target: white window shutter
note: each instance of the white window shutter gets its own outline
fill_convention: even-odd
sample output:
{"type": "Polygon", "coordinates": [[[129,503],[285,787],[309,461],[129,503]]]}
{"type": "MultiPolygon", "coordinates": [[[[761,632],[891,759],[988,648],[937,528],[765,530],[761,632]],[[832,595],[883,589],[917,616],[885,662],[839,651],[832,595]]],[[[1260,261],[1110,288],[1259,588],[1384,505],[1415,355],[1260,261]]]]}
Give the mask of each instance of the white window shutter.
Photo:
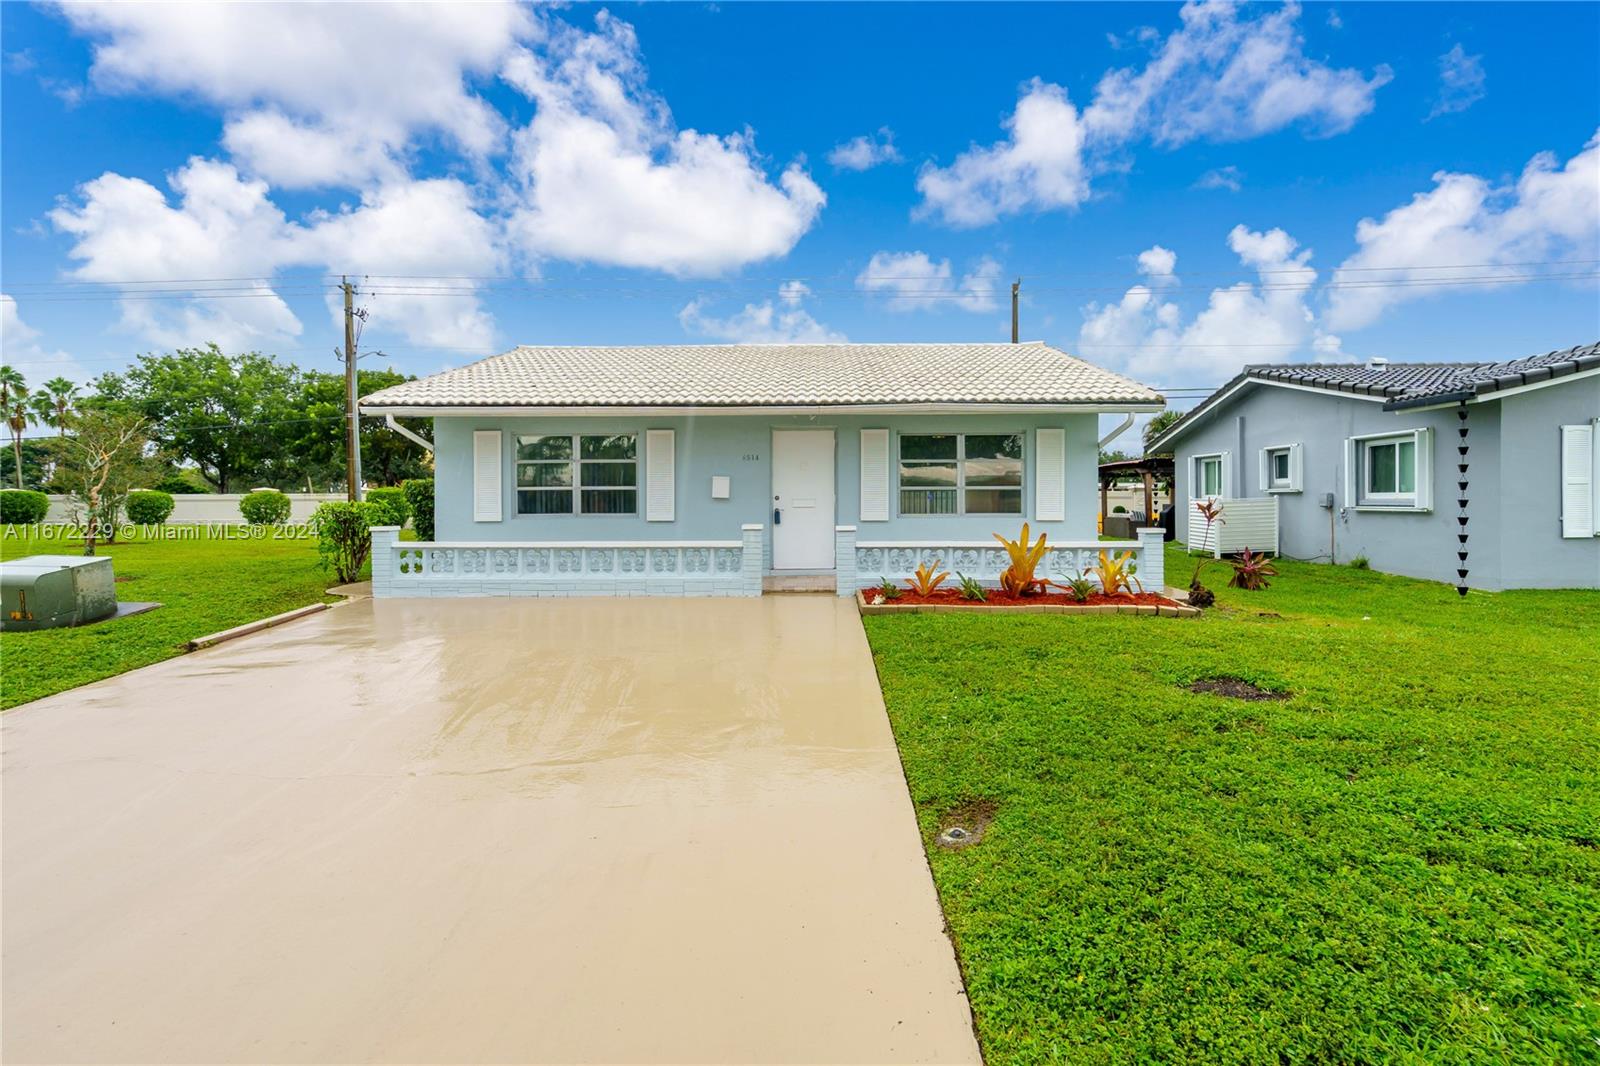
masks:
{"type": "Polygon", "coordinates": [[[1303,490],[1303,462],[1302,445],[1297,443],[1290,446],[1289,464],[1290,470],[1290,490],[1298,492],[1303,490]]]}
{"type": "Polygon", "coordinates": [[[1424,428],[1414,431],[1415,451],[1415,487],[1414,506],[1421,510],[1431,511],[1433,507],[1433,434],[1431,429],[1424,428]]]}
{"type": "Polygon", "coordinates": [[[652,522],[675,522],[675,431],[671,429],[651,429],[646,431],[646,520],[652,522]]]}
{"type": "Polygon", "coordinates": [[[889,473],[889,431],[885,429],[861,429],[860,434],[860,521],[887,521],[889,517],[890,478],[889,473]]]}
{"type": "Polygon", "coordinates": [[[1359,501],[1356,493],[1357,477],[1358,442],[1353,438],[1347,438],[1345,442],[1344,483],[1344,495],[1343,506],[1350,507],[1356,506],[1359,501]]]}
{"type": "Polygon", "coordinates": [[[1594,537],[1597,533],[1596,496],[1595,490],[1596,472],[1595,426],[1581,424],[1560,426],[1561,464],[1561,536],[1567,539],[1594,537]]]}
{"type": "Polygon", "coordinates": [[[502,462],[501,447],[502,433],[498,430],[475,430],[473,434],[473,521],[478,522],[500,522],[502,518],[502,462]]]}
{"type": "Polygon", "coordinates": [[[1061,428],[1039,428],[1036,433],[1035,493],[1035,519],[1042,521],[1060,521],[1065,519],[1065,430],[1061,428]]]}
{"type": "Polygon", "coordinates": [[[1265,495],[1272,487],[1269,451],[1265,447],[1259,450],[1258,461],[1259,490],[1265,495]]]}

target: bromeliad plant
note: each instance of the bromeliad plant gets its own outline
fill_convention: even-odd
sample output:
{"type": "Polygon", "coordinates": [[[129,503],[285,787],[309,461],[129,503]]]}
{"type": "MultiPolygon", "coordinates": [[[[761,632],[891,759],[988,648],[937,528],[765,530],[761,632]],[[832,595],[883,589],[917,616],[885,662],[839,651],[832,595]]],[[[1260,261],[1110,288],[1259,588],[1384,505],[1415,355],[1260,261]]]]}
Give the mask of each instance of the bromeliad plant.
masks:
{"type": "Polygon", "coordinates": [[[1085,603],[1096,590],[1095,582],[1087,573],[1080,571],[1066,573],[1067,580],[1063,583],[1054,583],[1069,592],[1078,603],[1085,603]]]}
{"type": "Polygon", "coordinates": [[[1012,562],[1000,576],[1000,587],[1009,594],[1019,596],[1033,595],[1042,592],[1047,582],[1034,576],[1036,569],[1045,552],[1047,534],[1041,533],[1036,544],[1030,544],[1029,525],[1024,522],[1019,539],[1012,542],[999,533],[992,534],[1005,548],[1012,562]]]}
{"type": "Polygon", "coordinates": [[[941,560],[936,558],[931,564],[924,562],[917,567],[912,578],[907,580],[907,584],[911,591],[925,597],[929,596],[950,576],[949,572],[934,572],[941,560]]]}
{"type": "Polygon", "coordinates": [[[883,577],[877,591],[878,596],[884,601],[895,600],[901,597],[901,590],[893,581],[886,577],[883,577]]]}
{"type": "Polygon", "coordinates": [[[1121,592],[1133,593],[1136,585],[1139,592],[1143,592],[1144,588],[1137,578],[1133,551],[1125,551],[1114,558],[1103,548],[1098,555],[1098,563],[1093,569],[1098,579],[1102,592],[1111,595],[1121,592]]]}
{"type": "Polygon", "coordinates": [[[957,576],[960,586],[960,594],[964,600],[979,602],[985,602],[987,598],[987,592],[978,580],[963,575],[958,572],[957,576]]]}
{"type": "Polygon", "coordinates": [[[1253,591],[1267,588],[1271,584],[1266,578],[1278,576],[1267,557],[1259,553],[1253,553],[1247,548],[1235,559],[1231,560],[1234,572],[1229,582],[1230,587],[1253,591]]]}

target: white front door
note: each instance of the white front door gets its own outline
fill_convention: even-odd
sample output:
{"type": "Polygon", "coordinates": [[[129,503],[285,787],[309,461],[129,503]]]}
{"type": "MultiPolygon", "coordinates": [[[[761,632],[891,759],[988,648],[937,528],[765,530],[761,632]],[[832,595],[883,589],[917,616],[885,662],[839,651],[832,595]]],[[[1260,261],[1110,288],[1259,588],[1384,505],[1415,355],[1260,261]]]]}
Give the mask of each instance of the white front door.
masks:
{"type": "Polygon", "coordinates": [[[833,430],[774,430],[772,454],[773,570],[832,570],[835,565],[835,438],[833,430]]]}

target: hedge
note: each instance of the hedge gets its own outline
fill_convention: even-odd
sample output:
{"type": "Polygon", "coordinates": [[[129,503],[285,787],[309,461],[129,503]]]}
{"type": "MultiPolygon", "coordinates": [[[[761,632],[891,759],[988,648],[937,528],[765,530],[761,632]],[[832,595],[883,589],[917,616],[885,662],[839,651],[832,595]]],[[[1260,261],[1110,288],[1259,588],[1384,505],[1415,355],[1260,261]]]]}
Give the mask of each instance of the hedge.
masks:
{"type": "Polygon", "coordinates": [[[49,500],[46,494],[36,491],[11,489],[13,490],[0,490],[0,524],[28,525],[43,522],[48,512],[49,500]]]}
{"type": "Polygon", "coordinates": [[[403,488],[397,487],[369,489],[365,495],[366,501],[374,505],[374,525],[403,527],[410,516],[410,510],[403,488]]]}
{"type": "Polygon", "coordinates": [[[285,523],[291,512],[291,502],[285,494],[277,490],[263,489],[246,494],[239,502],[240,513],[250,525],[273,525],[285,523]]]}
{"type": "Polygon", "coordinates": [[[173,495],[164,491],[150,490],[137,490],[130,493],[125,504],[125,512],[129,521],[136,525],[159,525],[164,523],[174,510],[175,502],[173,495]]]}
{"type": "Polygon", "coordinates": [[[433,478],[404,480],[401,487],[410,510],[417,539],[423,541],[433,541],[435,537],[435,486],[433,478]]]}

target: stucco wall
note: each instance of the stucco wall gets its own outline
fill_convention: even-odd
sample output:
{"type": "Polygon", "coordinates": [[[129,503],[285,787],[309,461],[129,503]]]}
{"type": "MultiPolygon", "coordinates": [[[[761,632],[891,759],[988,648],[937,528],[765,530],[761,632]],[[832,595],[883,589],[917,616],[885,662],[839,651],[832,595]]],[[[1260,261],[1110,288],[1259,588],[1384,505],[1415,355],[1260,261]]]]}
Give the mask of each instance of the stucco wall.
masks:
{"type": "MultiPolygon", "coordinates": [[[[1194,455],[1230,451],[1232,485],[1223,495],[1253,497],[1268,495],[1259,484],[1259,449],[1299,443],[1303,449],[1303,490],[1280,495],[1280,547],[1285,557],[1345,563],[1365,555],[1376,570],[1454,583],[1457,569],[1456,472],[1459,421],[1454,410],[1386,413],[1377,401],[1259,385],[1238,395],[1177,442],[1178,539],[1186,540],[1194,455]],[[1426,428],[1433,428],[1434,509],[1431,513],[1362,511],[1347,505],[1343,477],[1345,440],[1352,436],[1426,428]],[[1332,511],[1319,506],[1325,493],[1335,496],[1332,511]]],[[[1496,503],[1500,463],[1500,414],[1496,404],[1478,404],[1471,407],[1470,466],[1469,585],[1480,588],[1501,588],[1501,509],[1496,503]]],[[[1556,507],[1553,495],[1545,506],[1556,507]]]]}
{"type": "Polygon", "coordinates": [[[1505,587],[1600,587],[1600,538],[1570,539],[1561,538],[1559,426],[1585,423],[1600,415],[1600,377],[1591,377],[1511,396],[1497,402],[1501,410],[1502,469],[1506,474],[1498,495],[1503,527],[1510,534],[1502,539],[1500,569],[1505,587]]]}
{"type": "Polygon", "coordinates": [[[861,416],[707,416],[676,418],[548,418],[442,417],[435,420],[436,534],[439,540],[505,541],[737,539],[742,523],[771,523],[771,434],[774,429],[834,429],[836,434],[836,524],[860,525],[859,539],[986,539],[995,531],[1015,533],[1024,519],[1040,526],[1034,515],[1035,429],[1062,426],[1066,432],[1066,520],[1042,523],[1055,539],[1094,539],[1098,506],[1097,461],[1097,415],[861,416]],[[1027,433],[1024,446],[1023,515],[924,516],[892,517],[887,522],[859,522],[860,429],[890,428],[891,500],[897,499],[894,456],[899,432],[1027,433]],[[642,514],[627,516],[538,516],[516,515],[513,440],[517,434],[638,432],[642,449],[646,429],[676,430],[676,522],[647,522],[642,514]],[[496,524],[472,520],[472,432],[483,429],[502,429],[503,520],[496,524]],[[713,501],[709,485],[713,474],[731,477],[731,498],[713,501]]]}

